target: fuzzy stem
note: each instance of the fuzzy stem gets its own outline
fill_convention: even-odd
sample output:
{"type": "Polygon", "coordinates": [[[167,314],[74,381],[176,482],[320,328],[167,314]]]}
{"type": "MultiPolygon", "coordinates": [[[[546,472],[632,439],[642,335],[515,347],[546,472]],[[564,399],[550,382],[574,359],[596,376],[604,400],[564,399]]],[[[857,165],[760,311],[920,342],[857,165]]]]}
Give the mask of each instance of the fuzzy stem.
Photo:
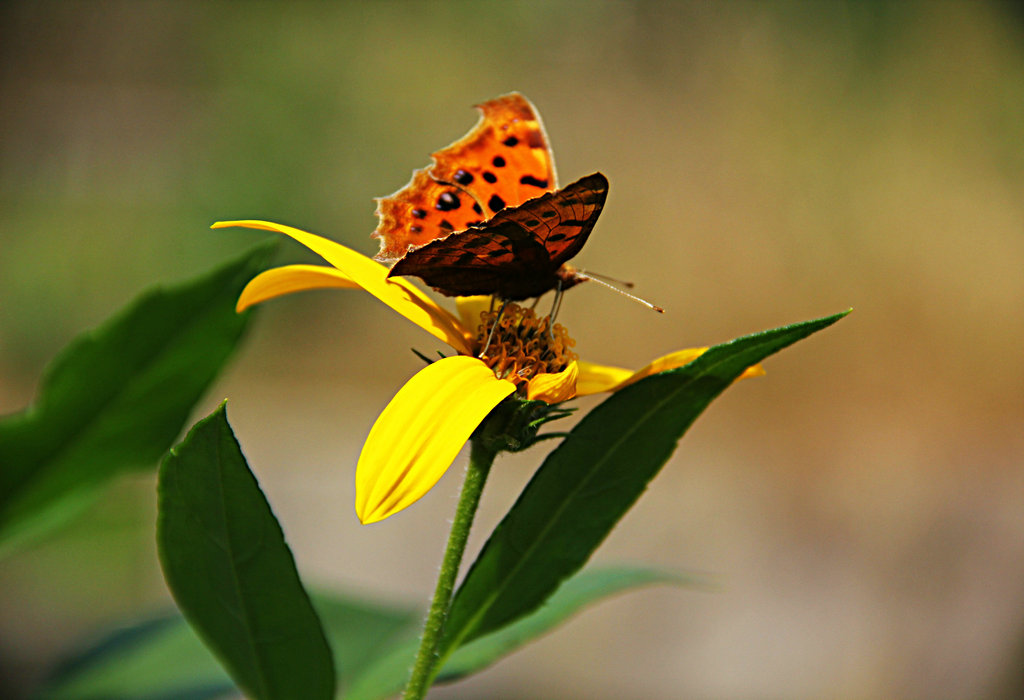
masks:
{"type": "Polygon", "coordinates": [[[410,679],[403,693],[403,700],[420,700],[424,698],[439,670],[438,666],[437,646],[449,611],[455,583],[470,531],[488,473],[496,455],[496,451],[484,446],[483,441],[475,439],[471,443],[471,451],[468,470],[463,485],[436,586],[410,679]]]}

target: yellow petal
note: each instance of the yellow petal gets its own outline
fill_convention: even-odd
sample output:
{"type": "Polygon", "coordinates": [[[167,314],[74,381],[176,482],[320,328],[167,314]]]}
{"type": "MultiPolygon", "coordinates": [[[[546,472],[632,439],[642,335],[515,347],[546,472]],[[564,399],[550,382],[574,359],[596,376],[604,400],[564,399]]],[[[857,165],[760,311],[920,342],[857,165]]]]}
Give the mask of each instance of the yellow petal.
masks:
{"type": "Polygon", "coordinates": [[[579,361],[579,376],[577,380],[577,395],[584,396],[611,390],[632,376],[634,371],[622,368],[600,365],[585,361],[579,361]]]}
{"type": "Polygon", "coordinates": [[[577,381],[579,374],[579,363],[573,360],[566,369],[558,373],[549,373],[539,374],[529,380],[527,387],[527,398],[533,400],[540,400],[551,404],[569,400],[577,394],[577,381]]]}
{"type": "Polygon", "coordinates": [[[456,298],[456,306],[457,312],[463,326],[474,333],[481,323],[481,314],[485,312],[490,311],[493,305],[493,297],[486,295],[479,295],[475,296],[465,296],[456,298]]]}
{"type": "Polygon", "coordinates": [[[619,384],[612,388],[613,392],[653,374],[683,366],[689,363],[707,351],[707,347],[701,348],[690,348],[674,352],[656,359],[636,372],[619,384]]]}
{"type": "Polygon", "coordinates": [[[439,306],[407,281],[398,279],[387,279],[388,268],[359,253],[331,240],[287,226],[270,222],[250,220],[219,222],[212,225],[214,229],[236,226],[277,232],[288,236],[317,253],[360,287],[461,353],[471,354],[466,332],[454,315],[439,306]]]}
{"type": "Polygon", "coordinates": [[[454,356],[439,360],[414,375],[399,391],[378,418],[370,432],[359,459],[356,474],[356,512],[362,523],[367,524],[384,519],[417,501],[441,478],[474,430],[493,408],[516,389],[512,382],[496,378],[492,371],[476,357],[454,356]]]}
{"type": "MultiPolygon", "coordinates": [[[[658,358],[636,372],[616,367],[604,366],[586,362],[580,362],[580,375],[577,385],[577,395],[587,395],[604,391],[617,391],[647,376],[686,365],[704,353],[709,348],[705,347],[680,350],[658,358]]],[[[748,368],[740,375],[739,379],[764,375],[765,372],[761,365],[755,365],[748,368]]]]}
{"type": "Polygon", "coordinates": [[[738,378],[739,379],[750,378],[760,376],[764,376],[766,372],[762,365],[759,364],[748,367],[738,378]]]}
{"type": "Polygon", "coordinates": [[[236,310],[240,312],[249,307],[267,300],[295,292],[316,289],[337,288],[360,289],[358,285],[344,273],[332,267],[312,265],[288,265],[267,270],[253,278],[243,290],[236,305],[236,310]]]}

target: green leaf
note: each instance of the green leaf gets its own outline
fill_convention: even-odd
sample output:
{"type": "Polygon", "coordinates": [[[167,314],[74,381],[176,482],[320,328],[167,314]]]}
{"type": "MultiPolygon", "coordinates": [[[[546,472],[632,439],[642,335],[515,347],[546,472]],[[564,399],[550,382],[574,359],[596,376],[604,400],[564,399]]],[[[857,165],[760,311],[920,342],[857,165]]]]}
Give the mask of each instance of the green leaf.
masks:
{"type": "MultiPolygon", "coordinates": [[[[438,677],[438,682],[452,682],[481,670],[554,628],[585,607],[605,598],[630,589],[656,584],[708,586],[709,582],[706,578],[694,575],[682,575],[646,568],[617,567],[584,571],[570,579],[542,606],[535,612],[500,630],[477,640],[457,650],[448,660],[438,677]]],[[[411,638],[394,647],[363,673],[343,696],[344,700],[375,700],[391,696],[401,690],[409,675],[409,669],[418,644],[418,638],[411,638]]]]}
{"type": "Polygon", "coordinates": [[[846,314],[842,313],[745,337],[714,347],[684,367],[654,375],[621,390],[590,412],[546,459],[504,519],[493,532],[456,593],[438,652],[441,660],[462,645],[505,626],[540,606],[566,578],[578,571],[670,457],[682,435],[702,411],[748,367],[791,344],[836,322],[846,314]]]}
{"type": "Polygon", "coordinates": [[[480,670],[547,632],[583,608],[601,599],[635,588],[657,584],[711,588],[714,584],[708,577],[695,574],[680,574],[648,568],[617,567],[581,571],[569,579],[543,604],[533,612],[491,634],[479,638],[461,647],[453,653],[439,675],[438,682],[451,682],[480,670]]]}
{"type": "Polygon", "coordinates": [[[196,424],[183,441],[166,458],[159,469],[157,540],[161,563],[168,586],[186,618],[222,662],[236,683],[251,697],[261,700],[317,700],[334,696],[335,673],[330,650],[319,619],[303,587],[281,529],[242,454],[229,425],[223,405],[210,416],[196,424]]]}
{"type": "Polygon", "coordinates": [[[106,635],[63,664],[56,670],[44,689],[37,694],[38,700],[80,700],[84,698],[102,698],[110,700],[211,700],[229,695],[236,687],[226,672],[180,615],[168,615],[146,620],[106,635]]]}
{"type": "MultiPolygon", "coordinates": [[[[81,700],[85,698],[103,698],[109,700],[211,700],[229,695],[236,687],[225,670],[180,614],[173,614],[144,620],[105,635],[72,657],[58,668],[38,696],[39,700],[81,700]]],[[[358,673],[383,651],[392,647],[396,638],[404,640],[415,634],[422,616],[419,611],[392,608],[369,602],[327,593],[313,593],[312,599],[328,635],[334,654],[336,668],[350,675],[358,673]]]]}
{"type": "Polygon", "coordinates": [[[20,541],[60,524],[89,504],[98,489],[116,475],[131,468],[153,468],[180,433],[191,411],[232,353],[246,325],[247,314],[236,314],[233,307],[244,285],[266,265],[272,247],[265,245],[198,279],[173,288],[151,290],[95,330],[83,334],[65,348],[47,370],[33,406],[0,421],[0,540],[9,551],[20,541]]]}
{"type": "MultiPolygon", "coordinates": [[[[88,697],[109,700],[211,700],[229,695],[236,685],[179,614],[150,618],[104,635],[60,666],[37,697],[41,700],[81,700],[88,697]]],[[[313,593],[312,598],[334,652],[340,684],[352,685],[343,695],[347,700],[374,700],[397,693],[406,682],[423,613],[402,608],[394,608],[333,593],[313,593]]],[[[714,585],[705,576],[667,572],[644,568],[612,567],[584,571],[575,576],[533,614],[456,652],[443,670],[438,682],[450,682],[481,670],[547,632],[587,606],[627,590],[655,584],[707,587],[714,585]]]]}
{"type": "Polygon", "coordinates": [[[315,605],[319,612],[330,641],[339,675],[339,686],[350,683],[399,641],[418,634],[424,615],[422,611],[403,607],[385,606],[378,603],[342,597],[336,594],[314,596],[315,605]]]}

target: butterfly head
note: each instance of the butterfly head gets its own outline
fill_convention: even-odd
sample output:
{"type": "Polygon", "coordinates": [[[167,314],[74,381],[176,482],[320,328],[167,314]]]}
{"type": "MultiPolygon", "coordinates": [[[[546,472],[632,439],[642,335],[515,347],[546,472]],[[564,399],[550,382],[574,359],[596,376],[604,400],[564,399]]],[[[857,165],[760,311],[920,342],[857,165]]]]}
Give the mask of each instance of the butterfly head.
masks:
{"type": "Polygon", "coordinates": [[[583,273],[576,267],[568,263],[564,263],[555,273],[559,283],[558,288],[564,291],[580,283],[591,279],[591,277],[583,273]]]}

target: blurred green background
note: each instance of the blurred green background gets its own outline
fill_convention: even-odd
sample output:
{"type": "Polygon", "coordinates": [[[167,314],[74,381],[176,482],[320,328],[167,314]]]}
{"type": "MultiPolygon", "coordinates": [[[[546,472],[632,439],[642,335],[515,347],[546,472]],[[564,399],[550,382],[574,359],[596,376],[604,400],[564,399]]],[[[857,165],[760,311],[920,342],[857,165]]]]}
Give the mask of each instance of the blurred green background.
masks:
{"type": "MultiPolygon", "coordinates": [[[[489,2],[418,3],[10,2],[0,5],[0,413],[28,404],[45,363],[74,335],[100,322],[149,284],[175,281],[208,269],[264,237],[255,231],[208,231],[215,219],[265,218],[319,232],[371,255],[374,203],[476,122],[473,104],[515,89],[529,96],[543,115],[563,183],[600,169],[613,185],[601,220],[577,263],[637,283],[638,293],[669,310],[658,316],[593,284],[571,291],[560,314],[587,359],[633,367],[676,348],[710,343],[854,306],[851,318],[768,362],[768,377],[736,385],[697,423],[669,465],[595,558],[710,571],[723,577],[721,593],[652,589],[607,602],[469,682],[436,691],[437,698],[1012,698],[1024,693],[1024,92],[1024,15],[1019,4],[972,2],[734,3],[489,2]]],[[[286,533],[307,582],[426,606],[454,504],[459,467],[417,506],[377,526],[359,527],[352,508],[354,463],[362,440],[382,407],[421,363],[407,349],[434,350],[432,339],[365,295],[317,291],[269,303],[236,361],[201,410],[229,396],[229,417],[286,533]]],[[[153,478],[124,478],[84,519],[5,561],[0,572],[0,685],[6,697],[22,697],[63,652],[107,625],[169,604],[155,556],[153,478]]],[[[541,448],[497,462],[470,547],[478,548],[543,456],[541,448]]],[[[281,261],[311,259],[287,243],[281,261]]]]}

